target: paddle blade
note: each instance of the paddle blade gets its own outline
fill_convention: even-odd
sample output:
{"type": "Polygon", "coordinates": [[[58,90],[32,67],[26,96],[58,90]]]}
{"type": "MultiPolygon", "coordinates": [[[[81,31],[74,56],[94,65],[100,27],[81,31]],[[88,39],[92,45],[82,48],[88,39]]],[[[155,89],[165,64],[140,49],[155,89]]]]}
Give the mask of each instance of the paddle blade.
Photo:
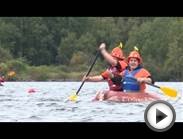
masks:
{"type": "Polygon", "coordinates": [[[160,87],[161,90],[167,95],[171,97],[176,97],[177,95],[177,91],[174,89],[167,87],[160,87]]]}
{"type": "Polygon", "coordinates": [[[69,98],[70,101],[77,101],[78,96],[75,94],[73,96],[72,94],[69,98]]]}

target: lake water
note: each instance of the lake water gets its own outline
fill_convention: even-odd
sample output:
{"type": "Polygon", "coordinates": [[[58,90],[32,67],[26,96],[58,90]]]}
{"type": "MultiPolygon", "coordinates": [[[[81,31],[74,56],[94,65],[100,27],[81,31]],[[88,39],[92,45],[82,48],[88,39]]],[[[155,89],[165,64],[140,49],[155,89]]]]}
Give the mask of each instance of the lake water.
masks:
{"type": "MultiPolygon", "coordinates": [[[[144,112],[146,108],[151,102],[137,103],[119,103],[103,101],[101,102],[92,102],[92,100],[95,96],[96,91],[101,90],[107,89],[107,83],[103,82],[97,83],[92,83],[86,82],[79,93],[79,97],[77,102],[66,101],[68,97],[75,91],[79,88],[81,82],[5,82],[3,86],[0,87],[0,122],[144,122],[144,112]],[[34,93],[28,93],[28,89],[34,88],[37,91],[34,93]]],[[[167,86],[176,89],[180,93],[178,99],[173,100],[163,95],[163,94],[159,89],[149,86],[148,85],[147,92],[153,92],[159,95],[162,99],[167,101],[172,104],[175,109],[176,113],[176,122],[183,122],[183,100],[181,97],[183,90],[183,82],[158,82],[157,85],[167,86]]]]}

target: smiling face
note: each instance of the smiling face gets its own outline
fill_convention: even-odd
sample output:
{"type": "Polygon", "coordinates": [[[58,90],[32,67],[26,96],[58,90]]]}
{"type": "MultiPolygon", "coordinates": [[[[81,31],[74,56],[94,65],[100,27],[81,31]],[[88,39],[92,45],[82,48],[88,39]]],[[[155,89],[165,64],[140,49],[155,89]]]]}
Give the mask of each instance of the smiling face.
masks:
{"type": "Polygon", "coordinates": [[[130,58],[129,61],[129,65],[131,69],[132,70],[133,70],[138,67],[139,63],[139,60],[136,58],[130,58]]]}

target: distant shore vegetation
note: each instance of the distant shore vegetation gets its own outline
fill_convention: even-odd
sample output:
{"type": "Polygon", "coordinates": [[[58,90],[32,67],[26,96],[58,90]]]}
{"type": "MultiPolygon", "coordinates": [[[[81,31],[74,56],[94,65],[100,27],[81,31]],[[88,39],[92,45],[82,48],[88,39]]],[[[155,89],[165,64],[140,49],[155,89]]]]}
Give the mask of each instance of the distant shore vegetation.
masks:
{"type": "MultiPolygon", "coordinates": [[[[107,46],[108,51],[111,51],[120,41],[125,46],[123,50],[126,56],[127,56],[134,46],[138,46],[143,59],[143,66],[151,72],[155,81],[182,81],[183,77],[183,46],[182,48],[183,40],[183,17],[0,17],[0,75],[5,77],[7,81],[80,81],[88,69],[93,58],[95,57],[97,49],[101,42],[105,42],[107,46]]],[[[107,68],[107,64],[102,57],[100,57],[91,73],[92,75],[99,74],[107,68]]]]}

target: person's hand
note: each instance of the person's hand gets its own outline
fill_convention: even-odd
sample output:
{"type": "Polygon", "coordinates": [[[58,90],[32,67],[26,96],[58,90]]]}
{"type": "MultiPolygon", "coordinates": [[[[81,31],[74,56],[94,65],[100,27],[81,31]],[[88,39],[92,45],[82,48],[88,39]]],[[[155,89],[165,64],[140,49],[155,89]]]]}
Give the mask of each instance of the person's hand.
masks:
{"type": "Polygon", "coordinates": [[[100,52],[101,51],[105,49],[106,47],[105,43],[102,43],[99,47],[100,52]]]}
{"type": "Polygon", "coordinates": [[[87,76],[85,75],[82,80],[82,82],[85,81],[89,80],[89,76],[85,77],[87,76]]]}
{"type": "Polygon", "coordinates": [[[141,83],[145,82],[145,78],[137,78],[137,80],[140,84],[141,83]]]}

